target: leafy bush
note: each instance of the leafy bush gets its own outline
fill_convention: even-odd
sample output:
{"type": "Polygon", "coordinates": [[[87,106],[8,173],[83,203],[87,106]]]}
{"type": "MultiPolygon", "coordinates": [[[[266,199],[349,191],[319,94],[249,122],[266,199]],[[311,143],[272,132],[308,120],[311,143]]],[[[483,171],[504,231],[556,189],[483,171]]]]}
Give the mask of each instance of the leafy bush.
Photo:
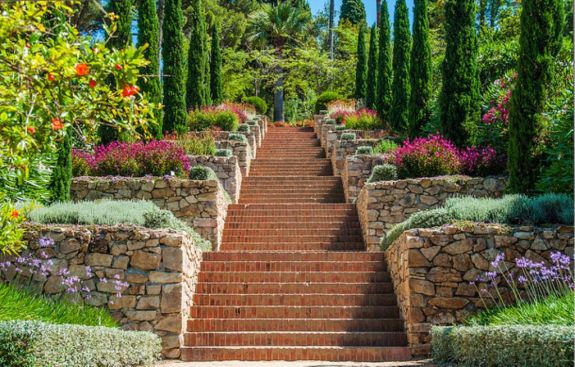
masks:
{"type": "Polygon", "coordinates": [[[231,149],[218,149],[215,154],[215,156],[224,157],[230,157],[234,154],[233,153],[231,149]]]}
{"type": "Polygon", "coordinates": [[[189,169],[190,165],[189,160],[184,150],[175,143],[167,141],[152,141],[148,143],[140,142],[132,143],[114,142],[105,146],[97,146],[93,155],[86,154],[76,150],[73,151],[74,161],[76,165],[75,171],[80,172],[86,164],[91,168],[88,174],[98,176],[116,175],[121,176],[141,177],[147,175],[158,176],[162,176],[173,173],[180,176],[185,175],[189,169]]]}
{"type": "Polygon", "coordinates": [[[0,203],[0,254],[13,254],[18,253],[21,249],[25,247],[25,243],[22,239],[24,232],[22,225],[26,218],[25,216],[29,208],[24,208],[19,210],[11,203],[6,202],[4,203],[0,203]]]}
{"type": "Polygon", "coordinates": [[[404,231],[415,228],[427,228],[439,226],[450,222],[453,220],[453,216],[444,208],[438,208],[425,211],[417,212],[413,214],[406,220],[393,226],[390,230],[385,233],[381,241],[381,246],[384,250],[391,245],[404,231]]]}
{"type": "Polygon", "coordinates": [[[356,134],[354,133],[343,133],[340,138],[345,141],[348,140],[355,140],[356,138],[356,134]]]}
{"type": "Polygon", "coordinates": [[[373,148],[370,146],[359,146],[356,150],[356,154],[361,155],[372,155],[373,153],[373,148]]]}
{"type": "Polygon", "coordinates": [[[432,328],[432,354],[435,361],[439,363],[454,363],[459,365],[472,367],[476,366],[505,367],[511,366],[544,367],[571,366],[573,362],[575,331],[572,327],[558,326],[524,326],[508,325],[504,326],[490,326],[436,327],[432,328]]]}
{"type": "Polygon", "coordinates": [[[193,180],[208,180],[217,179],[217,176],[214,171],[210,168],[205,166],[198,165],[191,168],[189,178],[193,180]]]}
{"type": "Polygon", "coordinates": [[[398,171],[399,177],[403,178],[412,177],[428,177],[453,174],[458,173],[461,165],[457,149],[453,143],[439,135],[434,135],[427,138],[417,138],[412,141],[408,139],[395,151],[395,161],[398,171]]]}
{"type": "Polygon", "coordinates": [[[349,129],[344,125],[339,125],[337,126],[336,127],[336,131],[341,131],[349,129]]]}
{"type": "Polygon", "coordinates": [[[177,145],[183,149],[187,154],[194,155],[214,155],[216,151],[216,143],[213,134],[206,132],[201,133],[191,133],[180,135],[164,135],[164,139],[172,141],[177,145]]]}
{"type": "Polygon", "coordinates": [[[315,113],[317,114],[321,112],[319,111],[326,110],[327,110],[327,105],[331,102],[335,100],[341,99],[340,95],[336,92],[329,91],[325,91],[317,97],[317,99],[315,103],[315,113]]]}
{"type": "Polygon", "coordinates": [[[382,128],[383,126],[382,122],[375,111],[364,108],[360,110],[353,113],[348,114],[343,120],[346,127],[350,129],[365,130],[373,130],[382,128]]]}
{"type": "Polygon", "coordinates": [[[233,141],[238,141],[245,142],[247,143],[248,141],[246,136],[242,134],[236,133],[230,133],[228,136],[228,140],[233,141]]]}
{"type": "Polygon", "coordinates": [[[56,366],[83,367],[91,366],[104,367],[133,366],[151,365],[159,358],[161,350],[161,339],[156,335],[148,332],[132,331],[125,331],[114,328],[73,325],[65,325],[49,324],[36,321],[9,321],[0,324],[0,365],[7,367],[33,367],[56,366]]]}
{"type": "Polygon", "coordinates": [[[338,125],[339,125],[343,124],[345,119],[349,114],[353,113],[352,111],[342,110],[336,110],[336,111],[332,113],[329,115],[331,119],[334,119],[338,125]]]}
{"type": "Polygon", "coordinates": [[[374,153],[377,154],[382,154],[391,153],[395,151],[398,147],[398,146],[394,141],[387,139],[383,139],[378,142],[378,143],[374,148],[374,153]]]}
{"type": "Polygon", "coordinates": [[[189,118],[191,130],[200,131],[216,128],[226,131],[236,131],[240,122],[236,114],[230,111],[226,110],[217,109],[213,107],[207,107],[203,109],[190,112],[189,118]]]}
{"type": "Polygon", "coordinates": [[[259,123],[255,120],[250,120],[246,121],[246,124],[252,126],[254,126],[258,124],[259,123]]]}
{"type": "Polygon", "coordinates": [[[243,124],[239,125],[239,126],[237,130],[239,132],[250,132],[250,126],[247,124],[243,124]]]}
{"type": "Polygon", "coordinates": [[[397,167],[391,164],[384,164],[373,167],[371,175],[367,182],[377,182],[382,181],[397,180],[397,167]]]}
{"type": "Polygon", "coordinates": [[[326,119],[324,120],[324,124],[329,125],[336,125],[336,121],[337,120],[329,118],[331,119],[326,119]]]}
{"type": "Polygon", "coordinates": [[[258,114],[266,114],[268,110],[268,106],[265,100],[259,97],[255,96],[249,96],[251,97],[247,97],[243,98],[243,102],[254,106],[258,114]]]}

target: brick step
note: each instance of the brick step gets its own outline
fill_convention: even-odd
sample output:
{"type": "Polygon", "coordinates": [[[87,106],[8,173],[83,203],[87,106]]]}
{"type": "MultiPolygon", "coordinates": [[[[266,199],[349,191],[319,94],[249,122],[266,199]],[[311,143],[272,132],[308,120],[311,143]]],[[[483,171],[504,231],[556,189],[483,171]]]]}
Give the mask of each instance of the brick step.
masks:
{"type": "MultiPolygon", "coordinates": [[[[287,161],[283,159],[277,158],[263,157],[263,158],[255,160],[253,164],[256,165],[268,166],[269,165],[294,166],[301,166],[302,162],[292,161],[287,161]]],[[[308,165],[331,165],[331,160],[326,158],[324,159],[307,159],[303,164],[308,165]]]]}
{"type": "Polygon", "coordinates": [[[343,201],[343,197],[336,197],[321,198],[311,197],[256,197],[252,197],[241,199],[240,197],[239,203],[245,204],[256,203],[304,203],[308,202],[323,203],[338,203],[343,201]]]}
{"type": "Polygon", "coordinates": [[[294,173],[295,171],[299,171],[301,175],[316,175],[319,173],[327,173],[332,172],[332,167],[326,164],[314,165],[297,166],[297,165],[290,166],[272,165],[259,165],[253,164],[250,169],[250,175],[254,172],[269,172],[271,176],[275,176],[279,174],[285,175],[289,175],[294,173]]]}
{"type": "Polygon", "coordinates": [[[270,237],[277,237],[279,236],[288,238],[297,237],[301,239],[305,238],[309,238],[310,241],[323,238],[328,239],[336,238],[344,240],[350,239],[357,240],[362,238],[360,227],[352,228],[318,228],[314,229],[304,228],[285,228],[267,229],[257,228],[253,229],[243,228],[233,228],[227,227],[224,233],[224,238],[239,238],[243,237],[256,239],[270,237]]]}
{"type": "MultiPolygon", "coordinates": [[[[292,182],[297,180],[292,177],[280,176],[271,176],[269,177],[262,177],[254,178],[248,177],[243,184],[254,181],[257,182],[292,182]]],[[[315,176],[301,176],[298,182],[302,183],[307,182],[317,183],[326,182],[337,182],[341,183],[341,177],[323,177],[319,178],[315,176]]]]}
{"type": "Polygon", "coordinates": [[[325,151],[321,148],[316,150],[310,151],[286,152],[276,152],[267,150],[263,150],[263,152],[261,148],[257,151],[258,156],[262,157],[263,156],[272,156],[281,159],[300,160],[304,161],[310,159],[326,159],[325,151]]]}
{"type": "Polygon", "coordinates": [[[233,262],[221,261],[204,261],[201,266],[201,270],[210,271],[246,272],[253,271],[295,271],[299,272],[306,271],[339,271],[343,272],[372,271],[379,271],[386,270],[385,263],[377,261],[352,261],[344,263],[338,263],[327,261],[308,261],[304,262],[284,261],[237,261],[233,262]]]}
{"type": "Polygon", "coordinates": [[[253,230],[257,229],[272,230],[288,229],[291,230],[301,229],[310,230],[342,230],[361,229],[360,223],[357,219],[341,220],[336,222],[332,218],[331,221],[319,222],[315,220],[306,222],[304,217],[302,216],[300,221],[288,221],[262,222],[253,218],[245,218],[239,217],[231,218],[227,218],[225,224],[225,228],[230,230],[235,229],[253,230]]]}
{"type": "Polygon", "coordinates": [[[394,294],[369,294],[365,295],[361,294],[194,294],[194,306],[299,306],[391,306],[396,305],[396,299],[394,294]]]}
{"type": "Polygon", "coordinates": [[[326,196],[333,197],[342,197],[343,191],[339,189],[325,190],[319,190],[305,189],[301,190],[293,189],[285,188],[287,189],[268,189],[260,190],[246,189],[242,189],[240,196],[252,197],[258,195],[262,197],[277,196],[301,196],[322,197],[326,196]]]}
{"type": "Polygon", "coordinates": [[[391,282],[390,273],[381,271],[379,272],[299,272],[239,272],[229,273],[200,271],[198,278],[198,282],[218,283],[296,283],[304,282],[315,283],[362,283],[385,282],[391,282]]]}
{"type": "Polygon", "coordinates": [[[191,307],[190,318],[303,318],[324,318],[335,319],[342,318],[346,319],[353,318],[399,318],[399,309],[395,306],[208,306],[196,305],[191,307]]]}
{"type": "Polygon", "coordinates": [[[327,170],[321,170],[314,171],[310,170],[294,171],[279,170],[273,171],[265,171],[257,169],[255,170],[250,170],[250,177],[263,176],[272,176],[277,174],[281,172],[282,175],[291,176],[297,177],[298,175],[305,174],[313,174],[319,177],[331,177],[333,174],[333,172],[327,170]]]}
{"type": "Polygon", "coordinates": [[[184,345],[189,346],[304,346],[405,346],[407,342],[406,334],[399,332],[287,332],[283,331],[277,332],[272,331],[266,332],[188,332],[184,334],[184,345]]]}
{"type": "Polygon", "coordinates": [[[294,194],[286,193],[278,193],[280,194],[269,193],[255,194],[257,193],[242,195],[241,194],[240,199],[261,199],[263,198],[268,199],[296,199],[309,198],[309,200],[313,202],[322,199],[338,199],[342,197],[337,193],[324,192],[319,194],[311,193],[308,194],[304,192],[305,193],[292,193],[294,194]]]}
{"type": "Polygon", "coordinates": [[[278,293],[293,294],[313,293],[316,294],[351,294],[355,293],[362,294],[380,294],[393,292],[393,287],[391,283],[293,283],[199,283],[196,287],[196,293],[201,294],[274,294],[278,293]]]}
{"type": "Polygon", "coordinates": [[[185,347],[181,348],[181,359],[185,361],[218,361],[229,360],[252,361],[272,360],[285,361],[310,360],[327,361],[350,361],[367,362],[371,361],[375,362],[382,361],[407,361],[412,358],[408,347],[328,347],[324,346],[318,347],[303,346],[299,347],[259,347],[251,346],[241,347],[237,347],[185,347]]]}
{"type": "Polygon", "coordinates": [[[221,241],[225,243],[240,242],[252,244],[267,244],[272,245],[277,243],[286,244],[299,244],[322,243],[326,243],[330,244],[335,243],[362,243],[362,237],[358,230],[350,234],[331,234],[327,235],[319,234],[318,235],[310,234],[292,233],[272,232],[261,230],[254,230],[258,232],[248,234],[234,233],[229,233],[229,231],[225,231],[221,241]]]}
{"type": "Polygon", "coordinates": [[[343,191],[343,187],[341,183],[330,183],[323,185],[304,184],[299,187],[295,186],[297,185],[287,184],[283,185],[279,184],[271,184],[259,183],[253,184],[243,185],[241,189],[242,193],[246,192],[261,193],[281,191],[292,192],[327,192],[332,191],[341,192],[343,191]]]}
{"type": "Polygon", "coordinates": [[[207,252],[203,253],[203,257],[204,261],[226,261],[230,262],[241,261],[276,261],[274,262],[285,261],[291,262],[322,261],[342,262],[353,261],[378,261],[380,262],[384,260],[384,252],[330,252],[313,252],[301,253],[272,251],[264,252],[250,252],[228,251],[220,251],[218,252],[207,252]]]}
{"type": "Polygon", "coordinates": [[[268,243],[270,242],[258,243],[251,242],[247,245],[246,242],[223,242],[220,249],[227,251],[231,250],[254,251],[324,251],[365,251],[365,244],[362,242],[353,243],[345,242],[347,243],[325,242],[303,243],[299,242],[287,243],[280,243],[278,239],[277,243],[268,243]]]}
{"type": "Polygon", "coordinates": [[[284,213],[288,214],[293,213],[297,214],[305,211],[307,213],[312,213],[320,215],[324,213],[355,213],[357,212],[354,204],[346,204],[340,203],[328,204],[306,203],[308,204],[295,204],[285,203],[283,204],[230,204],[228,207],[228,212],[250,213],[253,212],[267,212],[284,213]]]}
{"type": "Polygon", "coordinates": [[[403,321],[399,319],[288,319],[284,318],[272,319],[229,319],[198,319],[188,320],[187,325],[187,331],[364,331],[403,332],[403,321]]]}

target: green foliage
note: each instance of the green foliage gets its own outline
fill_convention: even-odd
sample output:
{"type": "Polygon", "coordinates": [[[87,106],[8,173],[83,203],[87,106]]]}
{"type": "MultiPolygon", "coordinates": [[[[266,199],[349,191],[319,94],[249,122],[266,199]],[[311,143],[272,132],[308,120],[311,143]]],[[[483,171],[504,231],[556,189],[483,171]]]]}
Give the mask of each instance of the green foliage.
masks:
{"type": "Polygon", "coordinates": [[[318,114],[323,110],[327,110],[327,106],[330,102],[341,99],[341,97],[337,92],[329,91],[325,91],[317,97],[317,99],[315,103],[315,113],[318,114]]]}
{"type": "Polygon", "coordinates": [[[346,20],[353,24],[361,24],[365,23],[366,14],[364,6],[362,0],[343,0],[340,10],[340,21],[346,20]]]}
{"type": "Polygon", "coordinates": [[[513,366],[538,367],[547,367],[568,366],[573,364],[573,357],[575,337],[575,331],[572,327],[547,325],[543,326],[511,325],[491,326],[437,327],[432,328],[432,354],[435,361],[439,363],[454,363],[458,365],[473,367],[478,366],[502,367],[513,366]]]}
{"type": "Polygon", "coordinates": [[[397,180],[397,166],[390,164],[383,164],[381,165],[377,165],[373,167],[372,172],[367,182],[371,183],[374,182],[384,181],[397,180]]]}
{"type": "Polygon", "coordinates": [[[430,101],[432,94],[432,69],[431,46],[429,36],[428,0],[416,0],[414,10],[413,41],[413,46],[411,51],[410,74],[411,91],[409,102],[409,119],[408,130],[409,136],[413,138],[422,135],[422,127],[429,121],[431,114],[430,105],[430,101]]]}
{"type": "Polygon", "coordinates": [[[377,91],[378,69],[377,71],[378,63],[378,37],[377,28],[375,25],[371,27],[369,50],[367,78],[366,103],[366,107],[372,109],[376,109],[377,95],[377,91]]]}
{"type": "Polygon", "coordinates": [[[105,308],[98,308],[85,304],[79,304],[40,295],[21,287],[16,287],[12,285],[0,283],[0,297],[2,301],[0,304],[0,321],[17,320],[31,320],[47,322],[57,324],[76,324],[81,325],[114,327],[118,326],[117,320],[116,322],[105,308]]]}
{"type": "Polygon", "coordinates": [[[374,148],[374,153],[377,154],[382,154],[391,153],[397,149],[398,145],[394,141],[387,139],[382,139],[374,148]]]}
{"type": "Polygon", "coordinates": [[[348,141],[355,140],[356,138],[356,134],[354,133],[343,133],[340,138],[343,141],[348,141]]]}
{"type": "Polygon", "coordinates": [[[192,10],[189,14],[188,22],[190,26],[191,30],[188,52],[188,69],[186,89],[186,105],[188,109],[195,109],[203,107],[209,104],[211,100],[209,78],[209,46],[205,20],[205,14],[203,0],[192,0],[191,5],[192,10]]]}
{"type": "Polygon", "coordinates": [[[350,129],[361,130],[374,130],[383,128],[382,122],[374,111],[370,112],[361,110],[356,113],[350,114],[344,118],[346,128],[350,129]]]}
{"type": "Polygon", "coordinates": [[[393,226],[392,228],[385,233],[381,240],[381,245],[382,249],[388,248],[401,234],[407,230],[415,228],[429,228],[442,225],[448,223],[453,220],[452,215],[445,208],[439,208],[417,212],[413,214],[406,220],[393,226]]]}
{"type": "Polygon", "coordinates": [[[24,234],[24,230],[22,226],[26,219],[28,208],[18,209],[12,204],[8,202],[0,203],[0,253],[11,255],[17,253],[27,245],[22,239],[24,234]]]}
{"type": "Polygon", "coordinates": [[[265,100],[257,96],[249,96],[251,97],[246,97],[242,100],[243,102],[251,105],[254,106],[258,114],[266,115],[264,114],[266,114],[268,110],[268,106],[265,100]]]}
{"type": "Polygon", "coordinates": [[[52,168],[54,167],[56,157],[54,153],[47,153],[45,154],[34,155],[29,158],[28,177],[25,181],[21,182],[22,176],[18,173],[17,169],[5,167],[4,169],[0,169],[0,200],[5,200],[15,202],[20,202],[32,199],[37,202],[42,203],[47,203],[51,200],[52,194],[50,187],[50,183],[52,179],[52,168]]]}
{"type": "Polygon", "coordinates": [[[356,154],[361,155],[372,155],[373,153],[373,147],[369,146],[359,146],[356,150],[356,154]]]}
{"type": "Polygon", "coordinates": [[[339,125],[335,127],[336,131],[340,131],[347,130],[350,129],[344,125],[339,125]]]}
{"type": "Polygon", "coordinates": [[[365,100],[367,91],[367,76],[368,58],[366,46],[366,31],[365,27],[362,23],[359,28],[357,46],[357,59],[355,79],[355,98],[361,100],[365,100]]]}
{"type": "Polygon", "coordinates": [[[184,19],[183,20],[181,0],[165,0],[164,5],[164,19],[162,25],[162,41],[163,79],[164,96],[163,103],[164,107],[163,126],[163,132],[186,132],[188,119],[186,109],[186,72],[185,68],[184,39],[182,31],[184,19]]]}
{"type": "Polygon", "coordinates": [[[212,26],[211,42],[212,41],[211,45],[210,70],[210,85],[211,99],[212,103],[217,105],[223,101],[222,66],[222,59],[221,48],[220,31],[217,23],[212,26]]]}
{"type": "Polygon", "coordinates": [[[240,132],[250,132],[250,125],[246,124],[241,124],[240,126],[239,124],[237,131],[240,132]]]}
{"type": "Polygon", "coordinates": [[[475,21],[475,0],[446,0],[445,8],[446,52],[442,70],[443,82],[440,98],[440,110],[441,132],[460,147],[465,143],[467,136],[464,126],[474,123],[479,120],[479,103],[480,99],[479,88],[479,76],[477,62],[477,39],[475,21]]]}
{"type": "Polygon", "coordinates": [[[114,13],[118,17],[118,21],[114,26],[115,30],[113,33],[111,38],[108,42],[108,46],[115,49],[122,49],[132,44],[132,39],[131,31],[132,23],[132,0],[116,0],[109,3],[110,12],[114,13]]]}
{"type": "Polygon", "coordinates": [[[396,4],[394,18],[394,34],[393,57],[392,105],[390,112],[390,124],[398,131],[404,131],[408,128],[409,107],[410,85],[409,75],[410,65],[411,35],[410,37],[408,11],[405,0],[398,0],[396,4]]]}
{"type": "Polygon", "coordinates": [[[215,127],[217,127],[225,131],[236,131],[239,125],[239,120],[236,114],[230,111],[224,110],[215,110],[212,109],[208,110],[198,110],[190,112],[190,129],[196,131],[201,131],[215,127]]]}
{"type": "Polygon", "coordinates": [[[124,366],[150,366],[159,359],[161,348],[161,339],[156,335],[149,332],[131,331],[125,331],[115,328],[92,326],[48,324],[36,321],[9,321],[0,324],[0,365],[7,367],[29,367],[62,366],[78,367],[89,366],[109,367],[124,366]]]}
{"type": "Polygon", "coordinates": [[[230,157],[234,154],[233,153],[231,149],[218,149],[215,154],[215,156],[224,157],[230,157]]]}
{"type": "Polygon", "coordinates": [[[217,176],[214,171],[210,168],[205,166],[198,165],[191,168],[189,178],[192,180],[217,180],[217,176]]]}
{"type": "Polygon", "coordinates": [[[217,149],[215,140],[214,136],[208,133],[202,134],[189,134],[178,136],[174,142],[179,146],[184,149],[187,154],[194,155],[215,155],[217,149]]]}
{"type": "Polygon", "coordinates": [[[52,173],[52,178],[50,184],[50,188],[52,192],[52,201],[68,201],[70,198],[70,191],[73,171],[72,166],[71,136],[67,133],[58,150],[57,161],[52,173]]]}
{"type": "Polygon", "coordinates": [[[379,43],[378,68],[377,95],[377,112],[383,121],[389,123],[390,118],[389,115],[391,108],[392,99],[391,88],[393,76],[392,65],[391,29],[389,22],[389,15],[387,1],[382,1],[381,4],[380,14],[379,35],[378,39],[379,43]]]}
{"type": "Polygon", "coordinates": [[[509,140],[508,153],[509,191],[517,193],[531,193],[535,187],[537,167],[536,144],[541,127],[541,118],[537,115],[542,112],[548,94],[548,87],[552,79],[553,66],[555,59],[561,48],[561,40],[564,24],[563,4],[561,0],[534,1],[530,0],[524,1],[521,17],[521,30],[518,63],[518,78],[511,99],[511,105],[509,113],[509,140]]]}
{"type": "Polygon", "coordinates": [[[238,141],[247,143],[248,141],[246,136],[242,134],[238,133],[230,133],[228,136],[227,140],[234,141],[238,141]]]}

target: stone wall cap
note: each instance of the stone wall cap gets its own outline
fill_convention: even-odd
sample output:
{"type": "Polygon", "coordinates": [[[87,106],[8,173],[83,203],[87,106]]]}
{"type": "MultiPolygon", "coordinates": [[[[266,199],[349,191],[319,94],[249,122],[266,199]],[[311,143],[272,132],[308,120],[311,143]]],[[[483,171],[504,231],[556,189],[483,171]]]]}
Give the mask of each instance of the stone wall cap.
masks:
{"type": "Polygon", "coordinates": [[[56,223],[46,224],[34,222],[27,222],[23,224],[26,229],[36,231],[48,231],[60,233],[67,233],[76,231],[79,232],[90,232],[103,230],[115,232],[124,231],[135,231],[152,233],[163,236],[168,234],[182,237],[189,236],[186,232],[173,229],[163,228],[150,228],[132,224],[100,225],[102,224],[60,224],[56,223]]]}

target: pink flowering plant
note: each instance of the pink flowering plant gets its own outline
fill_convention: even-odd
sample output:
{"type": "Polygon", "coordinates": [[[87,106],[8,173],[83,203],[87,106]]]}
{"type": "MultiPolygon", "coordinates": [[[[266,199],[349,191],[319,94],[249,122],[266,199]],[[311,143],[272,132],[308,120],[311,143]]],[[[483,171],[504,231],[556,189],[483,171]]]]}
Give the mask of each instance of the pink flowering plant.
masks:
{"type": "Polygon", "coordinates": [[[355,113],[350,111],[344,110],[336,110],[330,114],[330,118],[335,119],[337,124],[340,125],[344,123],[345,118],[351,114],[355,113]]]}
{"type": "Polygon", "coordinates": [[[351,129],[364,130],[371,130],[380,129],[384,128],[383,123],[379,117],[378,118],[377,112],[366,108],[364,108],[357,111],[350,113],[343,118],[343,122],[347,128],[351,129]]]}
{"type": "Polygon", "coordinates": [[[130,143],[114,142],[108,145],[97,146],[92,154],[76,150],[73,151],[73,164],[75,173],[99,176],[105,176],[109,175],[134,177],[175,175],[176,176],[186,176],[190,168],[190,163],[183,148],[171,141],[152,141],[147,143],[143,142],[130,143]]]}

